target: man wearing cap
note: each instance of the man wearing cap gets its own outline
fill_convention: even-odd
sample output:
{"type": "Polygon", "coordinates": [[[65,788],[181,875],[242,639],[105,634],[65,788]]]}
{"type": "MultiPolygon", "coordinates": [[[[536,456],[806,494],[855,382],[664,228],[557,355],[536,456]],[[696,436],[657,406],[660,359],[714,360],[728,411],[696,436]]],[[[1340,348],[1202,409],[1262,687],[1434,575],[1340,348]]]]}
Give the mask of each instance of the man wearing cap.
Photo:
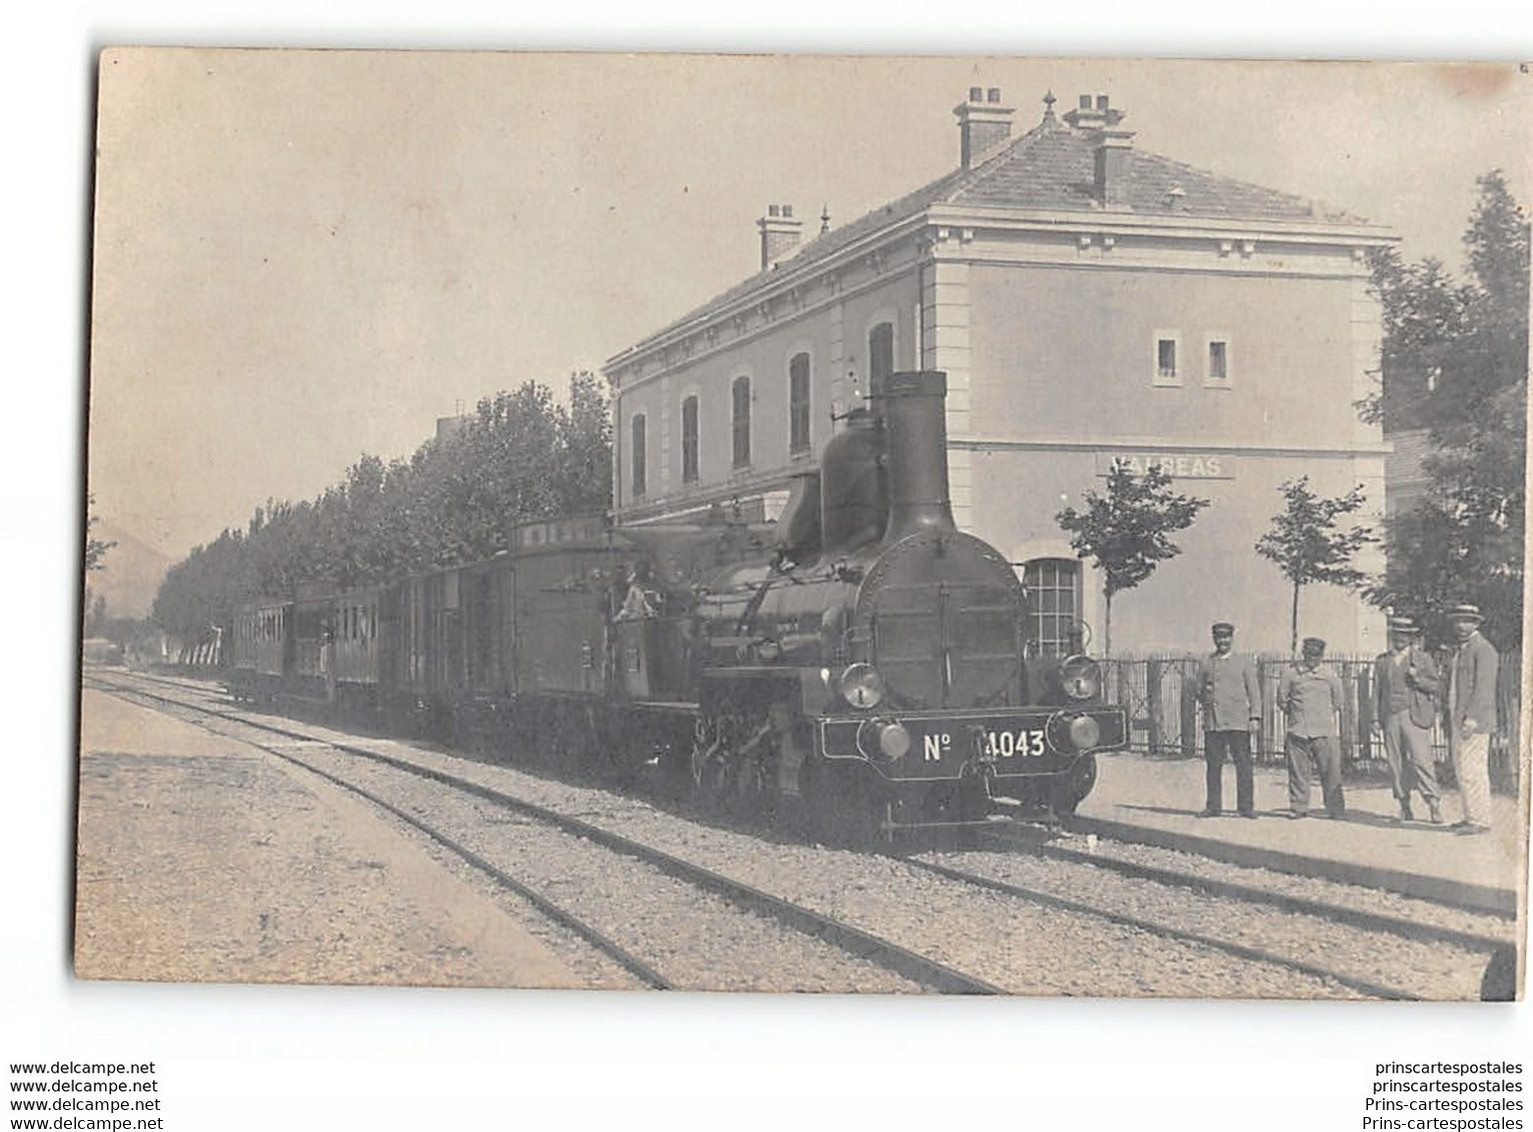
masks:
{"type": "Polygon", "coordinates": [[[1477,606],[1462,603],[1449,610],[1448,617],[1456,647],[1449,665],[1448,722],[1450,753],[1459,785],[1464,817],[1454,828],[1464,833],[1484,833],[1490,828],[1489,740],[1497,721],[1496,688],[1499,657],[1493,646],[1478,632],[1483,619],[1477,606]]]}
{"type": "Polygon", "coordinates": [[[1414,785],[1428,805],[1432,822],[1442,822],[1431,737],[1439,685],[1437,665],[1419,643],[1419,629],[1410,617],[1390,617],[1388,624],[1390,648],[1375,660],[1374,683],[1378,715],[1374,727],[1382,732],[1392,791],[1400,807],[1400,820],[1413,821],[1410,797],[1414,785]]]}
{"type": "Polygon", "coordinates": [[[1312,780],[1317,766],[1321,777],[1324,803],[1328,818],[1341,819],[1345,813],[1336,722],[1343,700],[1340,682],[1334,674],[1320,669],[1327,642],[1317,638],[1305,638],[1302,644],[1301,659],[1295,666],[1285,671],[1280,681],[1278,699],[1287,719],[1286,748],[1291,818],[1305,818],[1309,810],[1312,780]]]}
{"type": "Polygon", "coordinates": [[[1226,754],[1235,765],[1238,813],[1244,817],[1255,818],[1251,735],[1259,734],[1261,710],[1260,690],[1255,666],[1251,659],[1233,654],[1234,625],[1220,621],[1210,627],[1215,650],[1201,662],[1198,675],[1198,688],[1203,711],[1206,770],[1206,806],[1199,816],[1212,817],[1222,814],[1222,774],[1226,754]]]}

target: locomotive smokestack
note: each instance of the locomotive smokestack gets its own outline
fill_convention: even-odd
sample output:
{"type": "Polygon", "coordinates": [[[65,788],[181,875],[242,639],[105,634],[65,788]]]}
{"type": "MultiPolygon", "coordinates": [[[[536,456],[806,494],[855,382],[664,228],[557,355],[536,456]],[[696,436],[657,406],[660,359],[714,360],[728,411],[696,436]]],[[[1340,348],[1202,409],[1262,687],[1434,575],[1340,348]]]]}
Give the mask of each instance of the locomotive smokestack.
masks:
{"type": "Polygon", "coordinates": [[[946,374],[940,371],[908,371],[874,376],[871,391],[876,413],[882,424],[882,459],[887,475],[890,510],[885,542],[891,542],[922,529],[955,530],[949,492],[945,418],[946,374]]]}

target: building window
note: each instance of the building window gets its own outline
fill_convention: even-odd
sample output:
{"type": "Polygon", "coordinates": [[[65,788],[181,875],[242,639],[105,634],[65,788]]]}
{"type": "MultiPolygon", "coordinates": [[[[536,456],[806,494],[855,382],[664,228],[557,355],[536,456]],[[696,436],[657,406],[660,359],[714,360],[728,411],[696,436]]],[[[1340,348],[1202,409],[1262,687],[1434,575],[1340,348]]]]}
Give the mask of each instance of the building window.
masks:
{"type": "Polygon", "coordinates": [[[751,463],[751,390],[749,377],[742,376],[735,379],[732,388],[732,412],[733,468],[747,468],[751,463]]]}
{"type": "Polygon", "coordinates": [[[631,495],[636,499],[645,495],[647,486],[646,481],[646,418],[644,414],[636,414],[631,421],[631,495]]]}
{"type": "Polygon", "coordinates": [[[806,453],[811,449],[810,426],[811,413],[810,396],[810,359],[808,353],[799,353],[792,358],[789,365],[790,453],[795,454],[806,453]]]}
{"type": "Polygon", "coordinates": [[[884,322],[874,327],[869,335],[869,370],[870,382],[883,378],[894,372],[894,329],[892,323],[884,322]]]}
{"type": "Polygon", "coordinates": [[[1032,560],[1025,564],[1023,579],[1029,602],[1029,637],[1036,642],[1039,653],[1046,656],[1065,656],[1083,647],[1078,639],[1080,599],[1080,569],[1078,560],[1049,558],[1032,560]]]}
{"type": "Polygon", "coordinates": [[[682,436],[681,448],[682,456],[682,479],[684,483],[696,483],[699,477],[699,436],[698,397],[694,395],[684,399],[681,406],[682,436]]]}
{"type": "Polygon", "coordinates": [[[1156,331],[1153,358],[1152,383],[1156,386],[1173,387],[1182,386],[1180,350],[1180,335],[1173,331],[1156,331]]]}
{"type": "Polygon", "coordinates": [[[1208,336],[1206,354],[1207,366],[1204,382],[1207,387],[1226,388],[1231,385],[1230,344],[1228,335],[1216,334],[1208,336]]]}

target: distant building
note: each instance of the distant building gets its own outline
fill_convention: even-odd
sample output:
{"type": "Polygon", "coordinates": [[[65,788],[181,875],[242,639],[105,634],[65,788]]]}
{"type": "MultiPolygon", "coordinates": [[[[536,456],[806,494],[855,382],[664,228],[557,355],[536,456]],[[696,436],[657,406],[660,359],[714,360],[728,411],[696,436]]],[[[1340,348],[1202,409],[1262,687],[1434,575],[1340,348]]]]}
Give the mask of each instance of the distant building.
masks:
{"type": "MultiPolygon", "coordinates": [[[[935,182],[805,243],[791,207],[775,206],[758,222],[762,271],[612,358],[603,369],[616,394],[615,507],[622,522],[641,522],[696,514],[721,501],[772,518],[797,471],[814,467],[825,442],[879,371],[923,368],[947,371],[951,492],[958,522],[1008,555],[1031,588],[1043,640],[1061,642],[1073,617],[1101,627],[1101,584],[1073,555],[1053,516],[1103,482],[1114,460],[1170,469],[1179,487],[1213,502],[1179,541],[1184,553],[1114,605],[1115,652],[1202,648],[1212,619],[1239,621],[1243,648],[1287,650],[1289,593],[1279,572],[1252,549],[1282,504],[1278,484],[1304,474],[1326,495],[1363,484],[1377,513],[1383,510],[1386,445],[1354,410],[1378,364],[1381,314],[1368,292],[1367,251],[1395,242],[1389,230],[1296,197],[1210,173],[1135,148],[1122,111],[1098,95],[1057,116],[1051,94],[1039,124],[1016,139],[999,91],[975,88],[958,108],[959,167],[935,182]]],[[[1301,630],[1330,640],[1333,653],[1372,652],[1382,646],[1382,620],[1353,596],[1323,585],[1305,591],[1301,630]]]]}

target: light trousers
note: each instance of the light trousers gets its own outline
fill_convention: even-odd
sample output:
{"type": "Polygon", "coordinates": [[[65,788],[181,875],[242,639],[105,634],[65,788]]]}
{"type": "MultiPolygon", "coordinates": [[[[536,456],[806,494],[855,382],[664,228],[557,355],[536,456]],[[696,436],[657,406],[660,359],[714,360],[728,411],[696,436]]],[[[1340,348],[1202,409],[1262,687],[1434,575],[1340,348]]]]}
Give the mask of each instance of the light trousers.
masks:
{"type": "Polygon", "coordinates": [[[1397,801],[1408,802],[1413,788],[1418,789],[1425,800],[1435,803],[1439,798],[1430,730],[1413,723],[1407,710],[1390,714],[1383,722],[1383,738],[1392,791],[1397,801]]]}
{"type": "Polygon", "coordinates": [[[1489,770],[1489,734],[1481,733],[1469,736],[1450,735],[1450,751],[1459,786],[1464,820],[1477,825],[1489,826],[1491,816],[1489,770]]]}

